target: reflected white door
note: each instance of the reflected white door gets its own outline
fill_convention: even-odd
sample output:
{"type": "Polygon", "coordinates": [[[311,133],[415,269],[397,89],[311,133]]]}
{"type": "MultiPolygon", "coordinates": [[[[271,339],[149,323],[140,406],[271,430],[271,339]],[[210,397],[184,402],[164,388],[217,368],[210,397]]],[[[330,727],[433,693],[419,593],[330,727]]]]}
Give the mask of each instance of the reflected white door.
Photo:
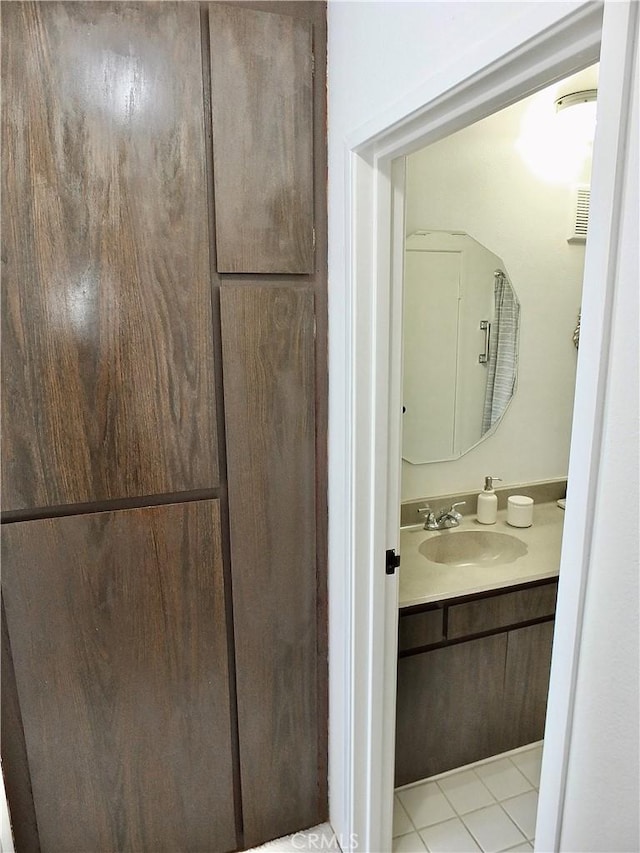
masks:
{"type": "Polygon", "coordinates": [[[458,327],[461,266],[460,252],[418,251],[409,250],[405,258],[403,403],[405,410],[403,420],[403,457],[408,461],[416,464],[424,462],[424,448],[429,447],[429,459],[446,459],[454,456],[458,327]]]}

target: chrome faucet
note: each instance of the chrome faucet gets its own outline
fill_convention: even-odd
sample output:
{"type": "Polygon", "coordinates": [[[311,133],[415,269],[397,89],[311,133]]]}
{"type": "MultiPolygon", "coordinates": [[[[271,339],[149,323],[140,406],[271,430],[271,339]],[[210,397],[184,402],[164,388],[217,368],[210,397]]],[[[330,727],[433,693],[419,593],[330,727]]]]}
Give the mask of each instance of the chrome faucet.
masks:
{"type": "Polygon", "coordinates": [[[449,507],[444,507],[436,512],[432,511],[429,505],[418,509],[418,513],[425,515],[425,520],[424,529],[433,531],[438,530],[447,529],[459,526],[462,515],[456,508],[460,506],[465,505],[465,501],[454,503],[449,507]]]}

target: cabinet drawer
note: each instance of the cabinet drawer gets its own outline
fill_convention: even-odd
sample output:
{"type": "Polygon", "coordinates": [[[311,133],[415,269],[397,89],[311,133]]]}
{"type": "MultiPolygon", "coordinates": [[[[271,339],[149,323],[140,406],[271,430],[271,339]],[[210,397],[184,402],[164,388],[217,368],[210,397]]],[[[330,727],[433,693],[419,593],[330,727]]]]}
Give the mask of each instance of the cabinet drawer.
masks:
{"type": "Polygon", "coordinates": [[[554,615],[557,590],[557,581],[547,584],[492,596],[484,599],[450,606],[448,610],[448,623],[447,638],[452,639],[514,625],[531,620],[547,617],[554,615]]]}
{"type": "Polygon", "coordinates": [[[437,609],[401,615],[399,619],[399,651],[404,651],[443,641],[443,613],[442,609],[437,609]]]}

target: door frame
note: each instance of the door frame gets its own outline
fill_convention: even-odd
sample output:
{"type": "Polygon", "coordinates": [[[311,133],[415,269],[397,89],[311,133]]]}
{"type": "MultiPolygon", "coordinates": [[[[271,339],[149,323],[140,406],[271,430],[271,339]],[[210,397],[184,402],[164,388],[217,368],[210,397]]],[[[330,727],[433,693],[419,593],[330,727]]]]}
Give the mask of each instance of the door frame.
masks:
{"type": "Polygon", "coordinates": [[[383,851],[391,847],[395,722],[395,681],[396,677],[398,578],[385,573],[385,550],[399,546],[402,281],[402,248],[404,240],[404,157],[445,137],[600,59],[599,121],[593,157],[591,236],[586,251],[580,348],[576,383],[575,411],[581,412],[572,427],[569,500],[565,520],[555,636],[536,836],[538,849],[559,850],[585,592],[593,531],[592,516],[597,490],[618,239],[630,73],[637,28],[636,3],[622,2],[603,4],[585,5],[445,93],[372,136],[346,140],[347,315],[346,411],[331,415],[341,419],[346,459],[330,502],[333,566],[330,571],[330,687],[331,691],[330,768],[331,820],[344,849],[383,851]]]}

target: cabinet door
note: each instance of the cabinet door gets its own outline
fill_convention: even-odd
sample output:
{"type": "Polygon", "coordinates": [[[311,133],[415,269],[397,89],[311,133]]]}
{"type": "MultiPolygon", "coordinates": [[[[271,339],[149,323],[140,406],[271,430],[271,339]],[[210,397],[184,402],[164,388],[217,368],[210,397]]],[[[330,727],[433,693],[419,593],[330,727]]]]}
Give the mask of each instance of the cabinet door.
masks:
{"type": "Polygon", "coordinates": [[[217,267],[219,272],[270,273],[310,273],[314,271],[313,200],[313,111],[312,26],[310,22],[283,14],[214,3],[209,5],[217,267]]]}
{"type": "Polygon", "coordinates": [[[507,662],[505,674],[504,723],[505,741],[505,749],[510,749],[543,739],[546,714],[554,625],[553,621],[539,624],[508,632],[507,662]]]}
{"type": "Polygon", "coordinates": [[[3,594],[42,853],[86,853],[90,851],[227,851],[236,847],[232,790],[231,734],[224,591],[220,551],[219,502],[207,501],[17,523],[3,526],[3,594]]]}
{"type": "Polygon", "coordinates": [[[21,2],[2,5],[2,148],[3,152],[2,221],[3,300],[2,363],[3,510],[13,510],[209,488],[218,484],[210,291],[200,21],[197,3],[37,3],[21,2]]]}
{"type": "Polygon", "coordinates": [[[318,710],[318,683],[322,671],[318,653],[316,543],[315,517],[314,340],[313,293],[305,287],[223,285],[221,298],[224,386],[235,638],[241,775],[245,843],[250,847],[322,821],[318,773],[318,745],[326,722],[318,710]]]}
{"type": "Polygon", "coordinates": [[[507,641],[506,633],[401,658],[398,662],[398,682],[396,736],[396,785],[406,784],[499,753],[504,749],[501,727],[504,671],[507,641]]]}

